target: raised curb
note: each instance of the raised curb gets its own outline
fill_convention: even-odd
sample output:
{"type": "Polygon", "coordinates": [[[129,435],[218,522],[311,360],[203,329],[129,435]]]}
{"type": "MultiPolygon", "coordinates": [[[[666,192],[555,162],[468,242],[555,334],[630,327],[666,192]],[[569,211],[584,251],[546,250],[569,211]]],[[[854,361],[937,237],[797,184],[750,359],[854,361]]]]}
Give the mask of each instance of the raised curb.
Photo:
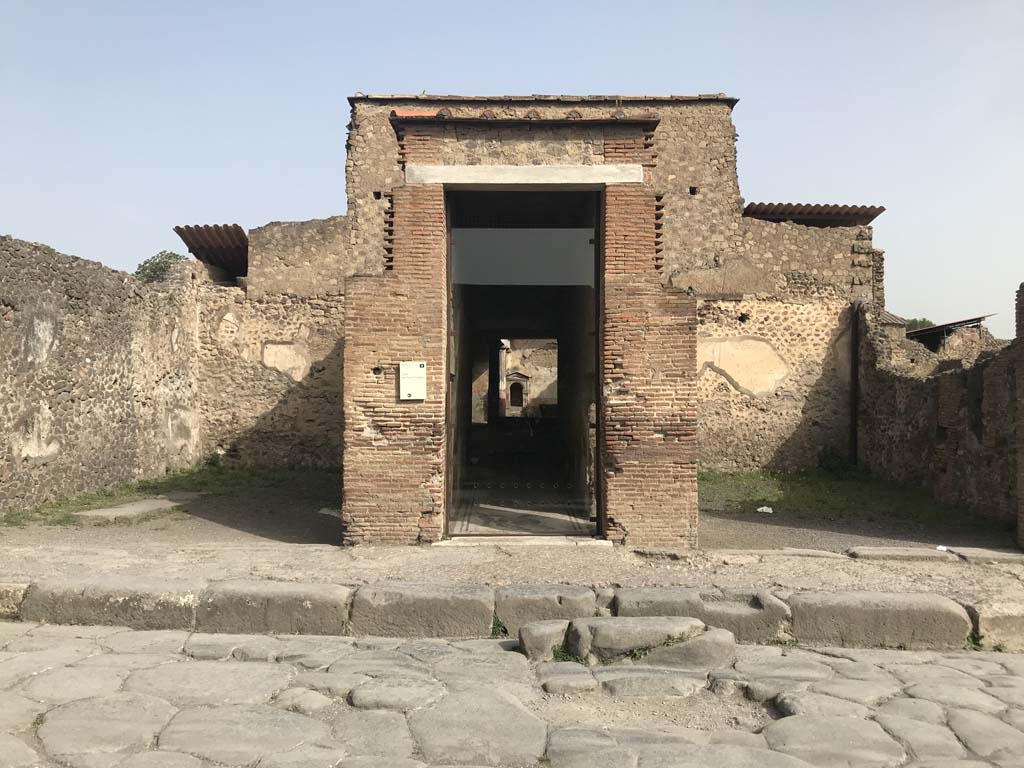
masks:
{"type": "Polygon", "coordinates": [[[850,647],[880,647],[904,649],[943,648],[963,649],[972,630],[972,623],[965,609],[950,599],[939,595],[924,593],[834,592],[805,592],[792,595],[788,601],[792,614],[792,632],[799,642],[811,644],[850,647]]]}
{"type": "Polygon", "coordinates": [[[353,588],[330,584],[240,580],[214,583],[205,591],[197,607],[195,627],[197,631],[218,633],[266,633],[332,635],[347,634],[353,588]]]}
{"type": "Polygon", "coordinates": [[[525,625],[546,621],[567,621],[605,616],[638,617],[690,617],[732,632],[740,643],[768,643],[793,640],[808,645],[903,648],[964,648],[973,631],[985,646],[1024,651],[1024,604],[981,601],[963,606],[943,596],[928,593],[812,592],[776,594],[756,589],[717,590],[713,588],[643,587],[613,590],[561,585],[521,585],[495,588],[483,585],[382,583],[358,586],[243,580],[212,582],[107,576],[32,582],[0,581],[0,618],[58,624],[114,625],[140,629],[171,629],[219,633],[433,637],[455,639],[487,638],[503,624],[513,639],[525,625]]]}

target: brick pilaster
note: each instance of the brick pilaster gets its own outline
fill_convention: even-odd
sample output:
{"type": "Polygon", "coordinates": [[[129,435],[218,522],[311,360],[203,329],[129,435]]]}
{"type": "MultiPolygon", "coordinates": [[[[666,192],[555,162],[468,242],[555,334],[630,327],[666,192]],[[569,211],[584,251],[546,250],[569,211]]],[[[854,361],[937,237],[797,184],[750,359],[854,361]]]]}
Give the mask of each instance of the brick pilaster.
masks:
{"type": "Polygon", "coordinates": [[[1017,525],[1017,536],[1019,545],[1024,548],[1024,282],[1017,291],[1016,300],[1016,335],[1015,344],[1017,348],[1016,371],[1016,439],[1017,479],[1016,490],[1018,510],[1017,525]]]}
{"type": "Polygon", "coordinates": [[[346,311],[344,361],[344,405],[345,411],[343,516],[346,543],[410,543],[440,539],[443,530],[445,487],[445,425],[447,317],[447,246],[444,193],[442,185],[412,185],[393,189],[394,230],[393,268],[382,276],[350,278],[346,284],[346,311]],[[397,376],[400,361],[425,360],[427,365],[427,397],[425,401],[399,401],[397,376]]]}
{"type": "Polygon", "coordinates": [[[663,287],[656,268],[656,197],[647,185],[608,185],[605,195],[604,230],[604,307],[602,331],[603,406],[600,428],[602,484],[609,536],[633,544],[688,547],[697,545],[696,342],[696,302],[687,293],[663,287]]]}

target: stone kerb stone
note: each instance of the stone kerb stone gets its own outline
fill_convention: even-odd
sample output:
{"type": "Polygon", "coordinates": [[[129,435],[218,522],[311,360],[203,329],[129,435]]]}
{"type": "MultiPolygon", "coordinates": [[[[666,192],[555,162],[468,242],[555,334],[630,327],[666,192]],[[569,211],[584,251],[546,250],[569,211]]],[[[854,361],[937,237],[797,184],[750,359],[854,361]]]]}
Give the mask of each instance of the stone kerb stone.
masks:
{"type": "Polygon", "coordinates": [[[473,638],[485,637],[491,634],[495,602],[494,591],[490,588],[477,585],[457,584],[418,584],[387,583],[359,587],[353,599],[350,628],[354,635],[418,637],[473,638]]]}
{"type": "Polygon", "coordinates": [[[597,608],[596,596],[593,590],[585,587],[562,585],[514,585],[500,588],[495,593],[495,614],[505,627],[510,636],[516,636],[522,626],[538,621],[563,620],[594,616],[597,608]]]}
{"type": "Polygon", "coordinates": [[[346,635],[353,590],[349,587],[331,584],[236,580],[216,583],[210,586],[199,602],[196,614],[196,629],[203,632],[309,634],[318,635],[346,635]]]}
{"type": "Polygon", "coordinates": [[[19,612],[22,620],[60,624],[119,625],[137,629],[172,629],[193,628],[199,598],[206,586],[205,582],[167,579],[144,579],[132,577],[105,576],[85,579],[45,580],[29,586],[19,612]]]}
{"type": "Polygon", "coordinates": [[[800,643],[854,647],[879,647],[910,649],[937,648],[963,648],[973,626],[964,608],[948,598],[926,593],[839,592],[804,592],[789,597],[794,635],[800,643]]]}
{"type": "Polygon", "coordinates": [[[711,626],[731,631],[740,642],[757,643],[770,643],[786,637],[790,618],[790,609],[785,603],[766,590],[722,590],[711,588],[645,587],[617,589],[615,594],[614,611],[617,616],[687,616],[699,619],[711,626]]]}

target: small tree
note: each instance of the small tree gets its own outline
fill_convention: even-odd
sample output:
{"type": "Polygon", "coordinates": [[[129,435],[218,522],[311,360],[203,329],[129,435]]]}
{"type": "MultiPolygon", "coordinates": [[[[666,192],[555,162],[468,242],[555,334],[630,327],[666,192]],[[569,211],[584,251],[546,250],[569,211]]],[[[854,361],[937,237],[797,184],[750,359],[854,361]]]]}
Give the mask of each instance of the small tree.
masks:
{"type": "Polygon", "coordinates": [[[165,279],[174,265],[186,261],[188,257],[172,251],[163,250],[140,263],[134,274],[140,281],[148,283],[165,279]]]}
{"type": "Polygon", "coordinates": [[[932,326],[936,324],[931,320],[926,318],[912,318],[907,320],[906,329],[909,332],[932,326]]]}

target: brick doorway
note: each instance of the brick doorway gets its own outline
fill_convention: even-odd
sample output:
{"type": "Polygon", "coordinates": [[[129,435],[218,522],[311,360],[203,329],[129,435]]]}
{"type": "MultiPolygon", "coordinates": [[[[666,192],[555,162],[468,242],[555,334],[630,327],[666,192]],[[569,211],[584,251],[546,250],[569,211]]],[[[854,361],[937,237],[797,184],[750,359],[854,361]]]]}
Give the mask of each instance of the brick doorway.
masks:
{"type": "MultiPolygon", "coordinates": [[[[346,543],[406,544],[439,540],[448,532],[460,464],[452,464],[461,450],[454,417],[458,351],[451,349],[452,327],[461,321],[450,274],[449,217],[445,175],[466,176],[463,166],[407,167],[407,183],[392,190],[391,245],[383,274],[350,277],[346,284],[344,359],[344,493],[342,515],[346,543]],[[422,398],[406,399],[399,385],[403,362],[423,364],[422,398]]],[[[583,185],[601,202],[596,220],[595,319],[595,463],[592,497],[596,504],[596,534],[623,543],[688,548],[697,543],[696,414],[696,303],[692,295],[663,286],[658,235],[661,200],[645,180],[583,185]]],[[[541,334],[528,325],[511,329],[524,338],[557,338],[558,334],[541,334]]],[[[558,306],[570,300],[560,296],[546,302],[558,306]]],[[[560,189],[558,184],[545,180],[544,190],[560,189]]],[[[474,191],[449,183],[447,191],[474,191]]],[[[533,171],[514,167],[514,173],[528,176],[533,171]]]]}
{"type": "Polygon", "coordinates": [[[532,535],[593,536],[597,531],[596,474],[597,391],[598,226],[601,195],[595,191],[459,191],[446,194],[450,270],[447,417],[447,534],[454,536],[532,535]]]}

